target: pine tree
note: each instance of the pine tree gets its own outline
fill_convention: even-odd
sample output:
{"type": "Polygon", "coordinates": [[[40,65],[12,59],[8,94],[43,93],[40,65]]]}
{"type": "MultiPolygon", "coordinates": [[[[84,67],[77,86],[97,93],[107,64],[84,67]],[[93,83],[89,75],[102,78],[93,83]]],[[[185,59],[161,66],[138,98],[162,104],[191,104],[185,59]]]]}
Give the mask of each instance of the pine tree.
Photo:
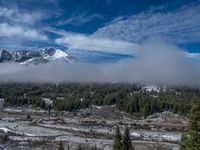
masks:
{"type": "Polygon", "coordinates": [[[64,150],[64,146],[62,140],[61,140],[59,144],[59,150],[64,150]]]}
{"type": "Polygon", "coordinates": [[[188,146],[195,150],[200,150],[200,133],[199,135],[198,131],[200,128],[200,124],[199,126],[200,120],[199,105],[197,99],[195,98],[193,98],[190,114],[189,129],[189,139],[188,146]]]}
{"type": "Polygon", "coordinates": [[[96,143],[94,147],[93,146],[91,150],[97,150],[96,143]]]}
{"type": "Polygon", "coordinates": [[[118,125],[117,128],[115,130],[115,135],[114,139],[113,150],[122,150],[122,140],[120,130],[118,125]]]}
{"type": "Polygon", "coordinates": [[[180,146],[180,150],[186,150],[186,147],[189,145],[187,143],[188,139],[188,135],[185,133],[183,133],[181,137],[180,146]]]}
{"type": "Polygon", "coordinates": [[[200,150],[200,133],[198,132],[200,128],[200,124],[199,126],[200,120],[199,105],[197,99],[195,98],[193,98],[190,112],[189,120],[188,133],[182,135],[181,140],[180,146],[180,150],[200,150]]]}
{"type": "Polygon", "coordinates": [[[200,120],[199,115],[199,109],[198,111],[199,107],[198,102],[196,98],[193,98],[191,109],[190,113],[189,128],[190,131],[197,131],[198,133],[199,123],[199,118],[200,120]]]}
{"type": "Polygon", "coordinates": [[[133,150],[133,149],[130,137],[129,130],[126,126],[124,133],[123,140],[123,150],[133,150]]]}
{"type": "Polygon", "coordinates": [[[94,150],[97,150],[96,144],[95,143],[94,150]]]}
{"type": "Polygon", "coordinates": [[[70,146],[68,144],[67,149],[68,150],[70,150],[70,146]]]}
{"type": "Polygon", "coordinates": [[[79,145],[78,148],[78,150],[83,150],[81,145],[79,145]]]}

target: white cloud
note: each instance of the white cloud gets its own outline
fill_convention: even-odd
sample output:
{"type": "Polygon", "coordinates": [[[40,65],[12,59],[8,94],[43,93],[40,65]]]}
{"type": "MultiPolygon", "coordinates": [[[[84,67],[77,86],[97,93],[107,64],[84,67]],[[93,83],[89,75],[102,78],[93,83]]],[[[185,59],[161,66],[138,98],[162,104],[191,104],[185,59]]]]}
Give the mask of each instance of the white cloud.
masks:
{"type": "Polygon", "coordinates": [[[50,42],[47,40],[50,40],[41,27],[44,23],[43,21],[48,18],[53,16],[53,15],[55,11],[51,11],[52,7],[57,7],[57,2],[56,4],[54,0],[50,1],[46,0],[39,2],[34,1],[30,0],[26,1],[12,1],[12,0],[8,2],[6,1],[0,1],[0,44],[2,48],[17,49],[25,48],[34,47],[36,46],[36,42],[46,42],[44,43],[50,42]],[[47,5],[48,3],[48,9],[44,9],[47,5]]]}
{"type": "Polygon", "coordinates": [[[1,0],[0,3],[0,21],[8,21],[13,23],[30,25],[32,26],[42,22],[44,22],[42,21],[51,17],[55,17],[59,16],[62,10],[61,9],[59,6],[59,2],[56,0],[43,0],[39,1],[31,0],[1,0]]]}
{"type": "Polygon", "coordinates": [[[12,26],[6,23],[1,23],[0,26],[0,37],[15,38],[23,38],[33,40],[47,40],[48,38],[47,36],[43,35],[36,30],[35,29],[31,29],[21,26],[15,25],[17,26],[12,25],[12,26]]]}
{"type": "Polygon", "coordinates": [[[68,33],[65,32],[65,34],[63,33],[62,37],[55,40],[56,43],[58,44],[67,46],[73,49],[85,50],[96,51],[115,53],[124,54],[136,54],[139,46],[137,44],[131,43],[124,41],[118,40],[114,40],[107,38],[96,38],[92,36],[87,36],[82,34],[68,33]]]}
{"type": "Polygon", "coordinates": [[[33,12],[20,12],[18,8],[17,7],[13,8],[4,7],[0,7],[0,17],[9,19],[10,20],[14,22],[29,24],[37,23],[39,21],[43,18],[44,18],[44,13],[38,12],[39,11],[33,12]]]}
{"type": "Polygon", "coordinates": [[[67,24],[74,25],[81,25],[88,22],[98,18],[102,18],[103,17],[98,14],[87,15],[83,14],[78,14],[80,15],[75,15],[66,20],[62,20],[57,23],[57,25],[69,25],[67,24]]]}
{"type": "Polygon", "coordinates": [[[194,41],[200,41],[200,14],[199,16],[200,9],[200,5],[196,5],[194,6],[186,6],[180,9],[174,11],[168,12],[164,11],[154,12],[143,12],[135,15],[124,17],[120,17],[114,20],[110,23],[96,31],[93,36],[100,37],[111,38],[115,39],[136,42],[140,42],[147,38],[163,36],[169,39],[174,42],[179,43],[194,41]]]}
{"type": "MultiPolygon", "coordinates": [[[[147,39],[162,37],[174,43],[196,42],[194,41],[200,42],[200,14],[199,16],[200,9],[200,5],[193,5],[189,6],[185,6],[176,10],[172,11],[163,11],[159,10],[159,12],[151,9],[149,12],[142,12],[138,14],[125,17],[118,17],[103,27],[98,29],[97,31],[90,35],[86,35],[73,33],[67,33],[64,31],[49,31],[62,36],[54,41],[58,44],[68,46],[75,49],[96,51],[111,52],[123,54],[131,54],[135,53],[138,49],[139,45],[147,39]]],[[[71,20],[68,21],[71,22],[71,20]]]]}
{"type": "Polygon", "coordinates": [[[187,86],[196,87],[200,88],[200,82],[199,78],[200,74],[200,64],[185,58],[185,54],[181,50],[174,46],[170,44],[157,39],[143,44],[140,48],[140,52],[141,52],[137,58],[133,59],[126,60],[115,63],[92,64],[82,63],[77,62],[73,64],[59,63],[52,63],[37,65],[30,65],[26,66],[17,64],[0,64],[0,68],[4,68],[0,70],[0,81],[5,81],[10,82],[14,81],[21,82],[74,82],[95,82],[102,83],[106,82],[113,83],[119,82],[134,83],[155,84],[159,84],[173,86],[187,86]]]}
{"type": "Polygon", "coordinates": [[[200,61],[200,53],[192,53],[186,52],[185,55],[190,58],[196,60],[200,61]]]}

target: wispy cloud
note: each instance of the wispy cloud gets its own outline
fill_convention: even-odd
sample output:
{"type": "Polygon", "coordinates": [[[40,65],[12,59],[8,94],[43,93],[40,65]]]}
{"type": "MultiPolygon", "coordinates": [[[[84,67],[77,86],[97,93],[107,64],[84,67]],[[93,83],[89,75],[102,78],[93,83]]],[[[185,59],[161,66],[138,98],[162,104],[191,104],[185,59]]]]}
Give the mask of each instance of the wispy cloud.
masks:
{"type": "Polygon", "coordinates": [[[47,40],[48,38],[47,36],[43,35],[36,30],[27,28],[20,26],[14,25],[16,26],[12,25],[12,26],[6,23],[1,23],[0,26],[0,37],[15,38],[24,38],[32,40],[47,40]]]}
{"type": "Polygon", "coordinates": [[[156,9],[155,7],[153,11],[152,8],[147,12],[141,12],[141,13],[129,16],[119,16],[109,23],[105,24],[105,26],[99,29],[91,35],[86,35],[74,33],[70,33],[65,31],[54,30],[53,32],[61,36],[55,40],[56,44],[67,46],[76,49],[82,50],[99,51],[117,53],[123,54],[127,54],[131,55],[138,50],[139,45],[148,39],[160,37],[164,38],[174,43],[179,44],[177,43],[196,42],[194,41],[200,42],[200,14],[199,16],[200,9],[200,5],[193,5],[189,6],[185,6],[181,8],[171,11],[160,11],[161,7],[159,7],[159,11],[155,11],[156,9]]]}
{"type": "Polygon", "coordinates": [[[72,49],[86,50],[93,51],[98,51],[110,53],[127,54],[136,54],[139,46],[137,44],[119,40],[114,40],[107,38],[96,38],[92,36],[82,35],[84,34],[67,33],[67,32],[60,38],[58,38],[54,41],[58,44],[67,46],[72,49]]]}
{"type": "Polygon", "coordinates": [[[186,52],[185,55],[190,58],[196,60],[200,61],[200,53],[192,53],[186,52]]]}
{"type": "MultiPolygon", "coordinates": [[[[59,1],[53,0],[49,1],[45,0],[37,3],[45,3],[41,6],[34,5],[34,9],[29,10],[30,6],[27,6],[25,9],[21,7],[26,5],[9,5],[6,3],[0,6],[0,44],[6,46],[10,46],[10,43],[16,43],[12,45],[18,45],[22,46],[26,42],[42,42],[54,44],[79,51],[97,51],[110,53],[134,55],[139,52],[138,50],[143,42],[148,38],[163,37],[174,43],[200,42],[200,6],[199,4],[187,6],[171,11],[164,8],[164,6],[157,8],[160,10],[150,8],[150,11],[142,12],[128,16],[118,16],[112,21],[105,24],[92,34],[89,35],[77,33],[72,33],[68,31],[59,25],[74,25],[78,28],[83,24],[96,19],[102,19],[101,15],[94,13],[89,15],[87,14],[76,14],[65,20],[63,16],[54,20],[56,23],[52,21],[52,12],[56,12],[58,11],[53,11],[54,5],[58,5],[59,1]],[[45,19],[51,18],[49,22],[45,19]],[[57,29],[50,30],[55,27],[57,29]],[[51,34],[47,34],[48,31],[51,34]],[[51,5],[46,6],[50,3],[51,5]]],[[[35,3],[35,0],[29,0],[30,2],[35,3]]]]}
{"type": "Polygon", "coordinates": [[[79,15],[74,15],[71,17],[65,20],[61,20],[56,24],[59,25],[74,25],[78,26],[93,20],[96,19],[101,19],[102,17],[101,15],[97,14],[88,15],[84,14],[77,14],[79,15]]]}
{"type": "Polygon", "coordinates": [[[31,24],[33,25],[33,23],[37,23],[39,21],[43,18],[44,18],[44,14],[40,12],[29,12],[31,13],[24,12],[20,12],[18,8],[17,7],[13,8],[5,7],[0,7],[0,17],[5,20],[8,19],[8,21],[10,21],[18,23],[31,24]]]}
{"type": "MultiPolygon", "coordinates": [[[[50,10],[42,9],[38,9],[39,6],[35,5],[34,1],[30,0],[22,3],[24,4],[28,3],[27,7],[22,5],[21,6],[20,1],[11,1],[10,3],[2,1],[0,3],[0,44],[2,48],[9,48],[13,49],[25,47],[32,42],[48,42],[48,40],[50,40],[41,27],[41,25],[44,23],[42,22],[52,16],[53,13],[46,13],[50,10]],[[31,5],[35,6],[35,9],[29,9],[30,5],[31,5]]],[[[52,2],[48,2],[56,5],[53,0],[52,2]]],[[[46,0],[42,2],[46,3],[46,0]]]]}
{"type": "Polygon", "coordinates": [[[200,9],[200,5],[186,6],[181,8],[174,11],[164,11],[156,12],[152,11],[148,12],[142,12],[138,14],[125,17],[119,17],[107,25],[97,30],[94,34],[94,36],[99,37],[106,37],[121,40],[136,42],[140,42],[150,37],[154,37],[163,36],[174,42],[179,43],[194,41],[200,41],[200,14],[199,16],[200,9]]]}

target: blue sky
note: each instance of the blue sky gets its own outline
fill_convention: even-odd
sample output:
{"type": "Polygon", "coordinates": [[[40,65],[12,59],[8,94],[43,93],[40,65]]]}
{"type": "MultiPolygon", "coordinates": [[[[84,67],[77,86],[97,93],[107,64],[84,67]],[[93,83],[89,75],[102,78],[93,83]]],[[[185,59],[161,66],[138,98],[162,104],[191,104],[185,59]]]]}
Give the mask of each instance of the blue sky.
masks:
{"type": "Polygon", "coordinates": [[[12,50],[15,49],[36,49],[44,47],[56,47],[66,51],[81,60],[86,61],[98,62],[107,61],[116,61],[124,58],[128,58],[136,56],[141,45],[149,39],[161,38],[177,46],[187,54],[191,58],[200,60],[200,1],[198,0],[124,0],[25,0],[0,0],[0,42],[1,48],[12,50]]]}

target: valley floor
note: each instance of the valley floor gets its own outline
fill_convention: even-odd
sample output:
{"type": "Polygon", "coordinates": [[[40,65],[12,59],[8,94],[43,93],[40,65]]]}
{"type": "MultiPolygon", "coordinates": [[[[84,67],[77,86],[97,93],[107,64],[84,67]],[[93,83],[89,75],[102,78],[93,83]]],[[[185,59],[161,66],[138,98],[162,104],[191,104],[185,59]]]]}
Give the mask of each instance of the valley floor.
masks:
{"type": "Polygon", "coordinates": [[[136,115],[130,115],[116,110],[114,106],[110,107],[106,106],[102,107],[92,106],[89,108],[81,110],[75,114],[68,112],[46,112],[43,110],[38,110],[22,108],[4,108],[0,113],[0,149],[6,149],[10,150],[25,149],[42,150],[46,149],[50,150],[59,149],[59,142],[62,141],[66,149],[75,150],[80,145],[86,149],[90,149],[92,146],[96,145],[99,150],[111,150],[112,148],[114,130],[117,125],[119,125],[122,133],[126,125],[130,130],[130,134],[134,148],[137,150],[154,150],[159,149],[167,150],[171,149],[178,150],[180,138],[182,132],[186,131],[186,120],[178,115],[169,112],[165,112],[149,116],[147,119],[143,119],[136,115]]]}

